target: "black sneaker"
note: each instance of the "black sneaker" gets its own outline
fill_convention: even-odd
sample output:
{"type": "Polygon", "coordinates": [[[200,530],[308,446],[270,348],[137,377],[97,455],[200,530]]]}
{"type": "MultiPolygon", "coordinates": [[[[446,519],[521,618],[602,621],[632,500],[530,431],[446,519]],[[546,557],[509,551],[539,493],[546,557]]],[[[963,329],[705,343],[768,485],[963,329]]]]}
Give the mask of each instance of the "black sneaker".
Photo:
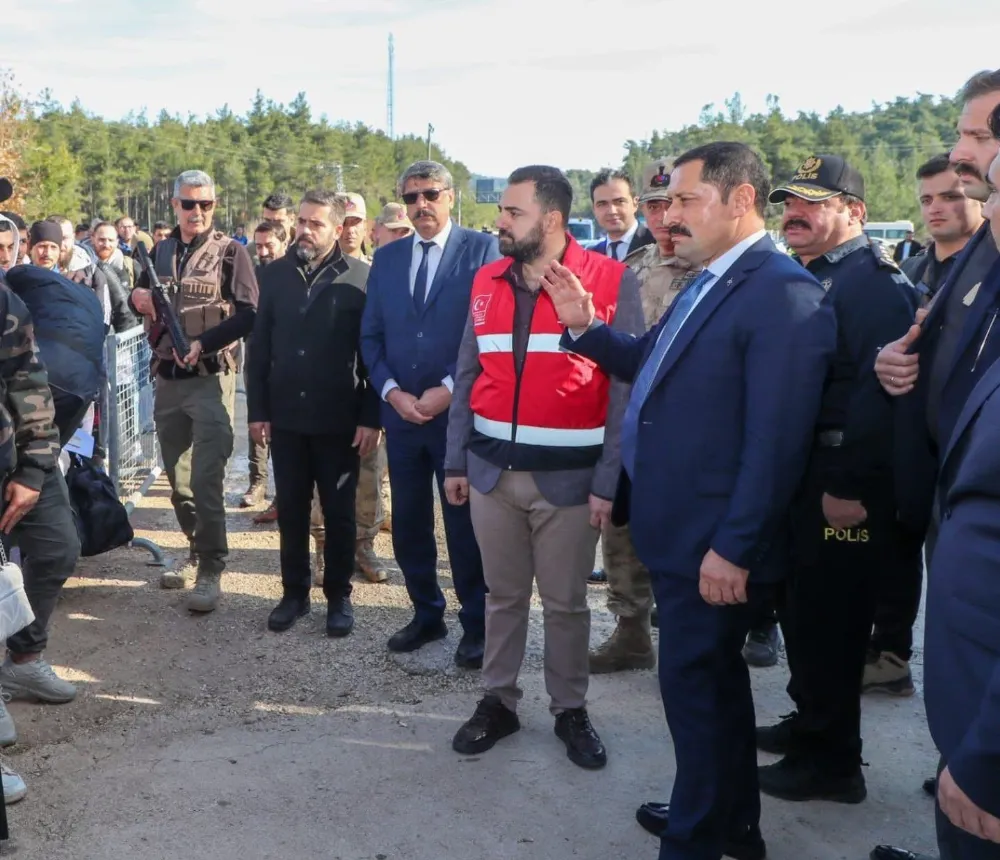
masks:
{"type": "Polygon", "coordinates": [[[770,796],[792,802],[823,800],[848,804],[857,804],[863,802],[867,795],[865,780],[860,767],[848,775],[832,774],[804,756],[790,755],[775,763],[758,768],[760,791],[770,796]]]}
{"type": "Polygon", "coordinates": [[[607,753],[603,744],[590,721],[585,707],[565,711],[556,717],[554,732],[566,744],[568,758],[582,768],[591,769],[603,768],[607,762],[607,753]]]}
{"type": "Polygon", "coordinates": [[[354,626],[354,616],[352,604],[350,598],[345,597],[328,602],[326,628],[327,636],[335,638],[345,637],[350,634],[354,626]]]}
{"type": "Polygon", "coordinates": [[[742,652],[744,660],[749,666],[761,668],[774,667],[778,662],[780,642],[777,624],[767,624],[769,625],[750,631],[742,652]]]}
{"type": "Polygon", "coordinates": [[[878,845],[872,851],[869,856],[871,860],[936,860],[928,855],[913,852],[906,849],[885,845],[878,845]]]}
{"type": "Polygon", "coordinates": [[[268,619],[268,628],[273,631],[282,632],[291,628],[299,618],[308,615],[310,610],[310,598],[299,598],[286,595],[282,597],[279,603],[271,612],[268,619]]]}
{"type": "Polygon", "coordinates": [[[759,750],[776,755],[787,755],[796,745],[796,729],[799,718],[797,711],[781,716],[779,723],[771,726],[757,726],[756,731],[756,745],[759,750]]]}
{"type": "Polygon", "coordinates": [[[493,695],[486,695],[477,705],[474,715],[455,734],[452,745],[454,750],[463,755],[476,755],[491,749],[498,741],[520,730],[519,719],[515,713],[504,706],[498,697],[493,695]]]}

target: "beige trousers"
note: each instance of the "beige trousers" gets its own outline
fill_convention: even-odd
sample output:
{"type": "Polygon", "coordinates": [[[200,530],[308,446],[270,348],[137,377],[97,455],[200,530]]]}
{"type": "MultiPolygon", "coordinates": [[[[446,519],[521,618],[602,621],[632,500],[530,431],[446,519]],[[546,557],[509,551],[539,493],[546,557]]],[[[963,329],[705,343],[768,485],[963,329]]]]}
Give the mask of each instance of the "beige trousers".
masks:
{"type": "Polygon", "coordinates": [[[486,585],[486,639],[482,677],[485,690],[499,697],[505,706],[514,711],[522,694],[517,682],[526,647],[533,582],[537,581],[543,609],[545,682],[553,715],[585,705],[589,679],[588,660],[590,613],[587,602],[587,580],[593,568],[598,531],[589,524],[589,506],[556,507],[543,498],[530,473],[505,471],[489,495],[470,490],[471,517],[482,555],[486,585]]]}

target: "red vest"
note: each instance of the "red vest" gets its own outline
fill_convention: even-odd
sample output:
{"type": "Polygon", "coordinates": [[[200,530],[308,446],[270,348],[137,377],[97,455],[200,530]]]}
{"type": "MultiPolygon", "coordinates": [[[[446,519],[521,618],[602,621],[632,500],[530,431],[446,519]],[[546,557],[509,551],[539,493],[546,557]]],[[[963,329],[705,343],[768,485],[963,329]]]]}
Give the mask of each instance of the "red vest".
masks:
{"type": "MultiPolygon", "coordinates": [[[[502,442],[559,449],[597,448],[594,463],[603,444],[610,380],[593,361],[558,347],[564,328],[547,293],[540,291],[531,321],[527,351],[519,380],[512,352],[515,309],[514,288],[504,276],[513,262],[508,257],[483,266],[475,276],[471,296],[471,312],[482,370],[472,388],[470,403],[476,432],[502,442]]],[[[585,250],[567,233],[568,244],[563,261],[593,297],[597,317],[610,324],[615,315],[624,265],[607,257],[585,250]]]]}

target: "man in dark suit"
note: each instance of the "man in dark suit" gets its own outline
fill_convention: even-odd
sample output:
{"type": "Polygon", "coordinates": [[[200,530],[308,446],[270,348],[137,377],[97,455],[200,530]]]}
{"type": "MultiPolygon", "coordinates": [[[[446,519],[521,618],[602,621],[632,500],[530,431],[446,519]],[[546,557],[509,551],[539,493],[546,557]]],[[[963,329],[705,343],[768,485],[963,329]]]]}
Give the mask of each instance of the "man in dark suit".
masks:
{"type": "Polygon", "coordinates": [[[285,631],[310,610],[309,530],[314,486],[318,491],[326,530],[324,591],[328,601],[326,630],[329,636],[344,637],[353,630],[354,616],[350,599],[355,547],[355,502],[360,458],[377,448],[380,437],[377,394],[372,390],[358,353],[368,265],[342,254],[338,242],[346,213],[342,198],[329,191],[307,192],[300,205],[295,250],[263,269],[263,294],[253,333],[248,378],[248,419],[251,436],[259,444],[270,442],[280,503],[278,517],[283,596],[268,618],[269,630],[285,631]]]}
{"type": "Polygon", "coordinates": [[[723,853],[751,860],[764,858],[754,731],[754,710],[748,669],[740,653],[753,620],[784,570],[782,526],[812,441],[822,388],[836,340],[835,319],[814,276],[776,249],[763,228],[769,180],[761,159],[744,144],[723,142],[699,147],[677,158],[670,177],[671,207],[668,211],[677,256],[705,269],[676,299],[660,323],[641,339],[624,336],[596,322],[592,299],[562,265],[554,264],[544,282],[568,331],[561,343],[634,385],[623,423],[621,446],[623,470],[613,518],[620,523],[631,513],[631,531],[637,554],[650,570],[661,621],[659,664],[661,691],[678,764],[670,805],[646,804],[636,813],[642,824],[661,837],[660,860],[721,857],[723,853]]]}
{"type": "MultiPolygon", "coordinates": [[[[386,433],[390,487],[393,503],[393,548],[414,607],[414,619],[389,639],[388,648],[397,652],[411,652],[448,634],[443,620],[445,601],[437,580],[437,551],[434,530],[434,480],[442,500],[447,424],[459,348],[467,317],[473,277],[481,266],[500,257],[496,237],[453,224],[449,216],[455,200],[454,184],[447,167],[425,160],[411,165],[400,179],[400,192],[417,234],[380,248],[374,256],[362,329],[362,352],[376,390],[383,400],[382,419],[386,433]]],[[[442,506],[452,577],[461,606],[459,615],[464,632],[455,654],[456,663],[465,668],[481,668],[485,635],[485,587],[482,563],[467,506],[442,506]]]]}
{"type": "Polygon", "coordinates": [[[916,255],[923,249],[923,245],[914,239],[914,231],[908,231],[904,240],[896,244],[893,254],[894,261],[898,264],[916,255]]]}
{"type": "MultiPolygon", "coordinates": [[[[942,860],[995,860],[1000,857],[1000,788],[996,779],[1000,760],[1000,589],[996,576],[1000,552],[995,526],[1000,510],[1000,431],[1000,362],[994,362],[976,385],[958,416],[941,458],[938,497],[941,519],[937,543],[929,566],[925,644],[925,698],[930,732],[942,758],[938,787],[937,833],[942,860]]],[[[987,208],[994,238],[1000,241],[1000,216],[995,189],[987,208]]],[[[996,157],[988,176],[994,188],[1000,183],[1000,155],[996,157]]],[[[994,265],[983,288],[1000,281],[1000,261],[994,265]]],[[[994,112],[1000,126],[1000,106],[994,112]]]]}
{"type": "Polygon", "coordinates": [[[590,191],[594,214],[599,226],[605,231],[606,237],[594,245],[590,250],[622,262],[628,254],[655,241],[650,231],[637,220],[638,198],[634,191],[631,178],[625,171],[605,169],[598,173],[591,182],[590,191]]]}

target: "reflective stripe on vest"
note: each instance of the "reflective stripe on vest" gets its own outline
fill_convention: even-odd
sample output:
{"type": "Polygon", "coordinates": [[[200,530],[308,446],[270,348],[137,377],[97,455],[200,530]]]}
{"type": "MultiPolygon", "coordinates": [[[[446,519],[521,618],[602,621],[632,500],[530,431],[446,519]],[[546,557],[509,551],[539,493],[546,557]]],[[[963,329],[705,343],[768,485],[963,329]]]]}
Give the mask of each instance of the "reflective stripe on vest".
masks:
{"type": "MultiPolygon", "coordinates": [[[[582,429],[558,429],[528,426],[519,424],[516,429],[516,442],[520,444],[536,445],[552,447],[585,447],[602,445],[604,441],[605,427],[582,429]]],[[[514,424],[488,419],[475,413],[474,418],[474,429],[485,436],[503,441],[514,441],[514,424]]]]}
{"type": "MultiPolygon", "coordinates": [[[[478,349],[480,354],[499,353],[513,353],[513,334],[491,334],[477,336],[478,349]]],[[[527,352],[544,353],[559,353],[566,352],[560,346],[561,334],[530,334],[528,338],[527,352]]]]}

